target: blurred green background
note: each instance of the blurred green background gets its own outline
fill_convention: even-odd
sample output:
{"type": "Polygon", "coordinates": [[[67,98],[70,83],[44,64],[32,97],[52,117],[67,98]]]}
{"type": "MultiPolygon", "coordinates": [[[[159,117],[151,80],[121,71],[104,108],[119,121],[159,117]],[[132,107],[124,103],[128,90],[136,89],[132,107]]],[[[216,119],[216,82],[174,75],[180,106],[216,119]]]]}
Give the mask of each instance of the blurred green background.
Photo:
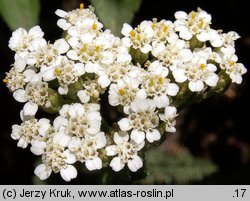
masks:
{"type": "MultiPolygon", "coordinates": [[[[249,131],[250,123],[249,117],[250,111],[249,71],[243,78],[243,82],[240,86],[233,85],[223,94],[214,97],[199,104],[190,106],[181,112],[177,120],[177,132],[173,134],[168,134],[163,144],[158,148],[150,150],[146,155],[146,167],[135,174],[128,174],[124,171],[119,173],[111,173],[107,170],[88,172],[82,168],[77,178],[69,184],[98,184],[102,183],[113,184],[129,184],[133,183],[140,184],[250,184],[250,135],[249,131]],[[110,178],[110,173],[115,179],[110,178]]],[[[250,61],[250,15],[248,3],[244,0],[168,0],[160,1],[138,0],[93,0],[89,1],[73,0],[0,0],[0,75],[1,81],[5,76],[5,72],[9,70],[15,54],[8,49],[8,41],[13,30],[19,27],[29,28],[34,25],[39,24],[45,33],[45,37],[49,42],[61,37],[62,31],[55,25],[58,19],[54,12],[57,8],[71,10],[77,8],[82,1],[85,5],[93,5],[100,20],[118,36],[123,22],[128,22],[135,26],[143,20],[149,20],[153,18],[174,20],[174,13],[179,10],[183,10],[189,12],[200,7],[213,15],[212,28],[221,29],[226,32],[233,30],[239,33],[242,38],[237,41],[236,49],[239,60],[248,68],[250,61]]],[[[17,147],[16,142],[10,138],[11,124],[20,123],[19,112],[23,105],[16,102],[5,86],[1,83],[0,92],[1,109],[0,152],[0,184],[36,184],[41,183],[33,174],[37,158],[28,149],[24,150],[17,147]]],[[[58,175],[54,175],[46,182],[50,184],[62,184],[66,183],[58,175]]]]}

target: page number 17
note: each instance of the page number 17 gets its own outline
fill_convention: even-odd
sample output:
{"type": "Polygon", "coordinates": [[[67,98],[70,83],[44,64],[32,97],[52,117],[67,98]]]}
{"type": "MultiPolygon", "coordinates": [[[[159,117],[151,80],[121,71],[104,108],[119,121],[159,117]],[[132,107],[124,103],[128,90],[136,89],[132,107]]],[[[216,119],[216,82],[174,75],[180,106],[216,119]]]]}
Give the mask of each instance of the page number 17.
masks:
{"type": "Polygon", "coordinates": [[[235,193],[233,197],[244,197],[246,190],[247,189],[237,189],[234,191],[235,193]]]}

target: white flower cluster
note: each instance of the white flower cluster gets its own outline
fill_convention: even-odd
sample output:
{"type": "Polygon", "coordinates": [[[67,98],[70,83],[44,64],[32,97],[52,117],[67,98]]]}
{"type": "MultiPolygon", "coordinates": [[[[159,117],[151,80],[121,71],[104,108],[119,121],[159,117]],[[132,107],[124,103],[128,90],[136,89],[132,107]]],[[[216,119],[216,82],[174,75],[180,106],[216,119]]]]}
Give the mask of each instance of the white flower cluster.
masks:
{"type": "Polygon", "coordinates": [[[13,33],[8,45],[15,53],[15,61],[11,70],[7,73],[4,81],[16,100],[20,102],[26,102],[21,113],[22,125],[13,125],[11,137],[18,141],[18,146],[24,148],[29,146],[32,153],[42,156],[42,162],[35,170],[35,174],[42,180],[47,179],[52,172],[59,173],[65,181],[69,181],[77,176],[77,172],[73,164],[77,162],[83,163],[89,171],[98,170],[108,165],[115,171],[119,171],[127,165],[129,170],[135,172],[143,166],[143,150],[161,139],[164,132],[175,132],[177,109],[181,102],[185,103],[188,93],[197,96],[212,91],[218,87],[227,87],[228,83],[220,82],[221,75],[228,76],[229,80],[238,84],[242,83],[242,75],[247,72],[242,63],[237,63],[238,58],[235,54],[234,41],[240,37],[234,32],[225,33],[210,28],[212,16],[199,9],[188,14],[182,11],[176,12],[174,22],[163,20],[144,21],[137,27],[133,29],[130,25],[124,24],[121,33],[125,36],[121,39],[116,37],[108,30],[103,30],[103,25],[98,20],[92,7],[86,8],[81,4],[79,9],[68,12],[57,9],[56,13],[60,18],[56,24],[64,30],[64,37],[50,44],[43,38],[44,34],[39,26],[32,27],[28,32],[20,28],[13,33]],[[109,105],[117,107],[117,112],[124,114],[112,128],[102,132],[104,121],[99,110],[106,105],[101,105],[100,99],[108,93],[109,105]],[[35,116],[39,108],[55,115],[54,119],[36,119],[35,116]]]}

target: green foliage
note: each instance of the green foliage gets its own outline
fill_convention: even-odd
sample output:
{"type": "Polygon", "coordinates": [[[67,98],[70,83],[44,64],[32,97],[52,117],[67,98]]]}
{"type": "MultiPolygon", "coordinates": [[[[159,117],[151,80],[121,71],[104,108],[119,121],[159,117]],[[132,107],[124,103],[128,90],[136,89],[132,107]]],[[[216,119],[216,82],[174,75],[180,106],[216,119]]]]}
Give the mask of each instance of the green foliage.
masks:
{"type": "Polygon", "coordinates": [[[191,182],[198,181],[202,180],[203,178],[212,174],[216,172],[217,168],[212,162],[197,158],[193,157],[190,153],[186,152],[175,154],[170,154],[165,152],[158,148],[150,150],[146,154],[146,159],[145,161],[148,172],[148,174],[145,179],[138,182],[141,184],[187,184],[191,182]]]}
{"type": "Polygon", "coordinates": [[[39,0],[0,0],[0,14],[10,29],[13,30],[17,29],[18,27],[22,27],[26,29],[28,29],[37,24],[38,24],[40,11],[40,4],[39,0]]]}
{"type": "Polygon", "coordinates": [[[134,17],[135,12],[139,9],[142,2],[142,0],[90,0],[91,4],[95,7],[96,13],[106,28],[109,28],[115,35],[119,36],[123,23],[131,23],[134,17]]]}

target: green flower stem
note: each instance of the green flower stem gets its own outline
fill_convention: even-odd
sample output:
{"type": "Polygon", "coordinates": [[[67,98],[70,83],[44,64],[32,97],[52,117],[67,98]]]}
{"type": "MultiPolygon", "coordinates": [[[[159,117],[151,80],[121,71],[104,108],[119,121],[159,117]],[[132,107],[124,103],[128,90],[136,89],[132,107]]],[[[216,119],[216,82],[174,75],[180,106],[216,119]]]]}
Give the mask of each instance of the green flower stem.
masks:
{"type": "Polygon", "coordinates": [[[148,59],[148,54],[145,54],[140,51],[140,49],[138,49],[130,48],[130,54],[135,62],[135,64],[138,63],[141,65],[148,59]]]}
{"type": "Polygon", "coordinates": [[[231,83],[231,80],[228,74],[226,74],[225,70],[221,70],[218,74],[219,76],[219,80],[216,86],[215,87],[211,87],[207,92],[199,94],[195,100],[194,99],[195,103],[199,103],[200,102],[217,94],[223,93],[223,92],[227,90],[231,83]]]}
{"type": "Polygon", "coordinates": [[[192,51],[196,48],[202,48],[204,46],[204,42],[199,41],[196,37],[197,36],[193,36],[190,41],[189,44],[190,42],[190,48],[192,51]]]}
{"type": "Polygon", "coordinates": [[[41,109],[42,109],[46,112],[50,113],[51,114],[58,113],[64,103],[64,100],[60,94],[56,91],[50,88],[49,88],[48,93],[48,95],[49,93],[48,98],[51,104],[51,106],[47,108],[47,107],[42,106],[41,109]]]}
{"type": "Polygon", "coordinates": [[[191,92],[188,86],[188,82],[187,81],[180,86],[180,90],[178,94],[175,98],[173,102],[171,103],[180,110],[185,106],[191,104],[191,99],[194,95],[195,94],[191,92]]]}
{"type": "Polygon", "coordinates": [[[79,78],[77,82],[74,83],[69,85],[68,88],[67,98],[72,99],[70,100],[74,100],[78,99],[77,93],[78,91],[83,89],[84,80],[83,82],[82,78],[79,78]]]}

